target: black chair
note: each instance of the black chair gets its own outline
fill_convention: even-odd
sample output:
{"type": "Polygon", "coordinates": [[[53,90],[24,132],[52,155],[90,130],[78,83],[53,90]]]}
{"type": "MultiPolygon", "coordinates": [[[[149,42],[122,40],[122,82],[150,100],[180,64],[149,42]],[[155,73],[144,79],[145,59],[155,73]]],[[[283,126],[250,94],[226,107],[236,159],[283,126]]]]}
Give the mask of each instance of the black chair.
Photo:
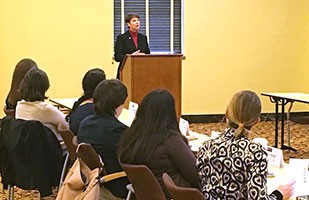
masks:
{"type": "Polygon", "coordinates": [[[13,117],[7,116],[2,119],[0,135],[0,171],[2,178],[2,182],[6,188],[9,188],[9,199],[11,199],[13,194],[13,186],[28,190],[37,189],[42,197],[52,195],[52,186],[58,186],[63,163],[62,149],[55,135],[39,121],[15,119],[13,117]]]}

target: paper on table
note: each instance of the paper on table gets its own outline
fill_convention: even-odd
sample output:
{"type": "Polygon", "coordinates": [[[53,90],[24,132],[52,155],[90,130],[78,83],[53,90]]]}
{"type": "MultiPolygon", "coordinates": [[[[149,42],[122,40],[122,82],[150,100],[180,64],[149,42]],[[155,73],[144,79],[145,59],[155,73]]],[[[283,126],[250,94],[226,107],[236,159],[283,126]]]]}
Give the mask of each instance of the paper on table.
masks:
{"type": "Polygon", "coordinates": [[[271,166],[276,167],[278,168],[283,167],[283,163],[284,163],[283,159],[283,155],[282,150],[277,148],[268,146],[266,150],[266,151],[268,155],[268,165],[271,166]]]}
{"type": "Polygon", "coordinates": [[[294,185],[294,191],[293,195],[294,197],[303,196],[309,195],[309,159],[290,159],[289,162],[289,177],[293,177],[293,178],[296,182],[294,185]]]}
{"type": "Polygon", "coordinates": [[[220,136],[222,133],[217,131],[211,131],[211,139],[214,139],[220,136]]]}
{"type": "Polygon", "coordinates": [[[189,122],[186,120],[182,118],[180,118],[179,121],[179,127],[180,131],[184,136],[188,136],[189,134],[189,122]]]}
{"type": "Polygon", "coordinates": [[[189,140],[189,146],[190,146],[192,151],[194,152],[198,152],[199,148],[204,142],[209,140],[210,138],[209,136],[195,132],[191,131],[189,131],[189,133],[191,136],[195,138],[195,140],[189,140]]]}

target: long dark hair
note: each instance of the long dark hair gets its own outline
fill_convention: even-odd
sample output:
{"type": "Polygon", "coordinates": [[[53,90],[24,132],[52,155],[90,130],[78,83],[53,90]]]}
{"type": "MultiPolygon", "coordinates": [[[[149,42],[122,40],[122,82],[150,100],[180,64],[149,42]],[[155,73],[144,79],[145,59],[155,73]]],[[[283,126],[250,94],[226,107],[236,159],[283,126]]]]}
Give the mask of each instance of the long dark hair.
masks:
{"type": "Polygon", "coordinates": [[[126,132],[121,140],[118,154],[121,162],[128,163],[137,164],[141,163],[146,162],[151,158],[152,154],[156,147],[166,139],[169,135],[178,134],[180,135],[180,133],[175,110],[175,102],[173,97],[170,92],[166,90],[158,89],[159,90],[154,90],[145,96],[140,105],[136,113],[136,117],[128,131],[126,132]]]}
{"type": "Polygon", "coordinates": [[[106,79],[106,75],[104,71],[103,70],[98,68],[95,68],[88,71],[87,72],[84,76],[82,82],[82,86],[84,94],[75,102],[70,113],[69,113],[66,118],[67,120],[70,116],[81,103],[88,99],[94,98],[93,97],[94,91],[96,87],[101,81],[106,79]]]}
{"type": "Polygon", "coordinates": [[[26,58],[21,60],[17,63],[17,64],[14,70],[12,79],[10,91],[9,92],[7,98],[8,103],[15,107],[17,103],[17,102],[21,100],[20,91],[20,85],[26,74],[29,70],[33,69],[37,69],[38,67],[35,61],[32,60],[28,58],[26,58]]]}

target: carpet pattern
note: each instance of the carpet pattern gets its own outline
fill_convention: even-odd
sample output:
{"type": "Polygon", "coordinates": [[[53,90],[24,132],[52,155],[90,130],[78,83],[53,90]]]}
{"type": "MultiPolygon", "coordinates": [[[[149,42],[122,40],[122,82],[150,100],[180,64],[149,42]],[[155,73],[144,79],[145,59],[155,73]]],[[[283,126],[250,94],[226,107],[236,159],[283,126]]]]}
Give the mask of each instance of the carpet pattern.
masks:
{"type": "MultiPolygon", "coordinates": [[[[309,159],[309,125],[304,125],[296,124],[292,122],[287,122],[286,120],[285,125],[285,133],[284,137],[285,145],[289,144],[288,143],[288,124],[290,124],[290,142],[291,146],[297,150],[296,152],[285,150],[283,152],[285,162],[288,162],[289,158],[304,158],[309,159]]],[[[269,147],[275,145],[275,121],[262,121],[252,128],[251,132],[248,137],[251,139],[258,137],[267,138],[269,147]]],[[[196,124],[190,124],[190,130],[210,136],[212,131],[223,132],[226,127],[226,123],[208,123],[206,124],[200,123],[196,124]]],[[[279,122],[279,135],[278,142],[279,140],[278,146],[281,147],[281,122],[279,122]]]]}

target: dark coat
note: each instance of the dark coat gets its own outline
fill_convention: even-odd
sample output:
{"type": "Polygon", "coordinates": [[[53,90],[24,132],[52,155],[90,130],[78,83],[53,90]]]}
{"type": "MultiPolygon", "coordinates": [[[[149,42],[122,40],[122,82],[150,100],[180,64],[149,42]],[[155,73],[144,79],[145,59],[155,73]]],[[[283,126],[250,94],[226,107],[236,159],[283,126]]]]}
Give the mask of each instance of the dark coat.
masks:
{"type": "Polygon", "coordinates": [[[119,80],[120,72],[120,68],[122,64],[123,59],[124,59],[126,54],[131,54],[136,51],[139,50],[144,53],[146,54],[150,54],[150,51],[148,43],[147,38],[146,36],[140,33],[138,33],[138,48],[136,48],[136,47],[129,31],[128,31],[123,34],[119,35],[118,35],[115,46],[115,52],[114,56],[116,61],[119,62],[120,62],[118,68],[117,73],[117,77],[119,80]]]}
{"type": "MultiPolygon", "coordinates": [[[[116,117],[111,116],[104,114],[106,115],[91,115],[87,117],[81,122],[77,137],[79,143],[83,142],[91,144],[99,155],[100,155],[105,165],[105,169],[108,174],[116,172],[123,171],[119,163],[117,154],[118,146],[119,141],[123,134],[127,129],[128,127],[120,122],[116,117]]],[[[129,182],[127,178],[123,177],[106,183],[103,185],[117,197],[125,198],[127,194],[126,186],[129,182]]]]}
{"type": "Polygon", "coordinates": [[[6,117],[2,119],[0,135],[0,171],[2,178],[2,183],[5,185],[15,185],[23,189],[38,189],[42,197],[47,196],[52,194],[52,186],[57,186],[59,183],[63,162],[62,149],[57,139],[53,133],[39,121],[29,120],[15,119],[11,117],[6,117]]]}

